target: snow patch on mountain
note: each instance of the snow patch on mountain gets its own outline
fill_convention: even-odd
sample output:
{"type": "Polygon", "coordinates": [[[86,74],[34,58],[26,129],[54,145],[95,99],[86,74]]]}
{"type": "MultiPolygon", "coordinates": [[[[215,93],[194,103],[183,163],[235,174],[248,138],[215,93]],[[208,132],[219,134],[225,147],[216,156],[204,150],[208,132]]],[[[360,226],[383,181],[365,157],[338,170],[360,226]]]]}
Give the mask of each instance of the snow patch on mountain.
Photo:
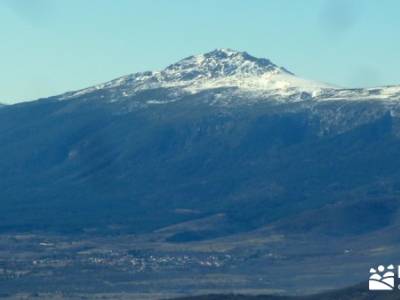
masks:
{"type": "Polygon", "coordinates": [[[400,100],[400,86],[386,86],[384,87],[369,88],[347,89],[337,89],[330,91],[326,91],[326,93],[322,95],[321,100],[385,100],[389,101],[400,100]]]}

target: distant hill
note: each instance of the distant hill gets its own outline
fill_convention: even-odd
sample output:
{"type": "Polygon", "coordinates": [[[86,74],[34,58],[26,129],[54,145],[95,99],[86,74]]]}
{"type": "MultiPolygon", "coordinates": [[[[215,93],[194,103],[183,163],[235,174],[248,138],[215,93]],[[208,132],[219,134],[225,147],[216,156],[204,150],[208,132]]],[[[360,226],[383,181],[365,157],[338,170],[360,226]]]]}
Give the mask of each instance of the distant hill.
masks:
{"type": "Polygon", "coordinates": [[[185,297],[174,299],[177,300],[396,300],[400,299],[400,291],[396,289],[397,290],[391,291],[382,291],[376,292],[368,291],[367,284],[361,284],[354,287],[339,290],[315,295],[307,296],[292,297],[288,296],[256,296],[234,295],[210,295],[189,297],[185,297]]]}

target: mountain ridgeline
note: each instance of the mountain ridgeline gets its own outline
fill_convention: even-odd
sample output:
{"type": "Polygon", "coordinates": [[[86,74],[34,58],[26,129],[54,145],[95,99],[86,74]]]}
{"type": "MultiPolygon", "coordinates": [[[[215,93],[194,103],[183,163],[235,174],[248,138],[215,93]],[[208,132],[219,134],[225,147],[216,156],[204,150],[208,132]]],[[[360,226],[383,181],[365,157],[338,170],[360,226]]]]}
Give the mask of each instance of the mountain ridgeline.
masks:
{"type": "Polygon", "coordinates": [[[188,230],[170,237],[170,241],[181,242],[214,238],[271,226],[279,232],[311,232],[332,236],[354,236],[383,229],[397,224],[396,217],[399,213],[400,171],[400,117],[400,88],[395,86],[370,89],[344,89],[303,79],[265,59],[259,59],[242,52],[220,49],[209,53],[187,58],[159,72],[136,73],[90,88],[31,102],[5,106],[0,111],[0,193],[2,217],[0,227],[1,232],[50,231],[68,233],[79,233],[89,229],[102,233],[114,232],[145,233],[171,225],[218,215],[223,217],[223,221],[204,230],[188,230]]]}

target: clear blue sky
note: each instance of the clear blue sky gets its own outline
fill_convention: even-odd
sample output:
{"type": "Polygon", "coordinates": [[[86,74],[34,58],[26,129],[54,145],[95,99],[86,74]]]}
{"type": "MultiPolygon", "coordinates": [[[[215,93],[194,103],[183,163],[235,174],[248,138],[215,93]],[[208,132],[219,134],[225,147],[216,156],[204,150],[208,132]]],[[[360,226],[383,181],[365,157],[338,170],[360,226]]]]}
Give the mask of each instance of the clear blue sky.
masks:
{"type": "Polygon", "coordinates": [[[393,84],[400,84],[400,1],[394,0],[141,0],[0,0],[0,102],[10,103],[39,98],[85,87],[112,79],[119,76],[139,71],[160,69],[186,56],[225,47],[246,51],[256,56],[265,57],[301,76],[344,86],[369,86],[393,84]]]}

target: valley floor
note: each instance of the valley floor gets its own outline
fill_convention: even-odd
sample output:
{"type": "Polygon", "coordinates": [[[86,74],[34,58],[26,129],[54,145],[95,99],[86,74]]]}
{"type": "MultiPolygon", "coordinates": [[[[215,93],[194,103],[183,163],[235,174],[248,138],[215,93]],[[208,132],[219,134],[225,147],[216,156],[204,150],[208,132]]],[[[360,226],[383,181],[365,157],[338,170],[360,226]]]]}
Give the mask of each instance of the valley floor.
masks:
{"type": "Polygon", "coordinates": [[[31,234],[4,234],[0,236],[0,296],[9,299],[23,299],[35,296],[44,299],[68,299],[88,297],[92,299],[100,298],[113,299],[154,299],[192,295],[217,294],[241,294],[256,295],[265,294],[298,295],[311,294],[344,287],[368,280],[369,268],[382,264],[397,263],[400,244],[395,233],[399,228],[391,227],[371,235],[354,238],[329,238],[312,234],[287,236],[265,229],[212,240],[182,243],[165,242],[170,230],[162,230],[146,236],[128,235],[110,236],[106,237],[89,234],[78,236],[31,234]]]}

